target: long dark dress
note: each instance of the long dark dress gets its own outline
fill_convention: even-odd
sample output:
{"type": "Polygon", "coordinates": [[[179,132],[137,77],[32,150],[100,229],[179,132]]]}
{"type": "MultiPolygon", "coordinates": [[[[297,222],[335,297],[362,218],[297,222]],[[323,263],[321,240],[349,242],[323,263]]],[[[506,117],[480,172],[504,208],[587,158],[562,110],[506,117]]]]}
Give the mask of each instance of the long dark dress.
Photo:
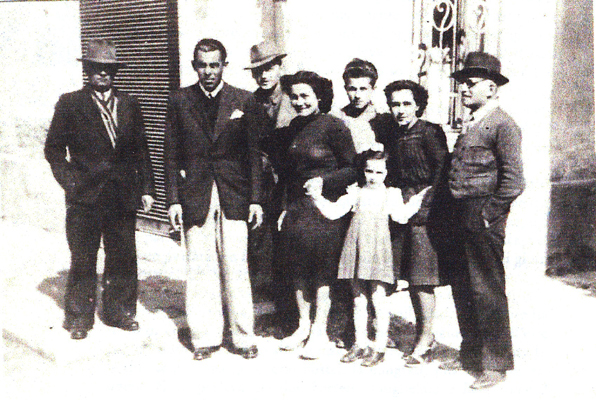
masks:
{"type": "Polygon", "coordinates": [[[400,276],[412,285],[439,285],[445,282],[446,265],[449,261],[448,246],[450,203],[446,184],[447,180],[446,169],[449,164],[449,155],[445,134],[440,126],[420,119],[410,128],[399,127],[388,115],[383,129],[377,130],[377,140],[384,144],[388,156],[388,170],[387,185],[402,188],[404,202],[427,186],[433,187],[425,195],[420,211],[404,226],[393,225],[394,254],[399,258],[395,261],[401,264],[400,276]]]}
{"type": "Polygon", "coordinates": [[[333,282],[337,277],[337,268],[347,225],[345,219],[331,220],[325,218],[316,207],[311,198],[306,195],[303,186],[309,179],[321,176],[324,182],[322,195],[333,201],[345,193],[345,188],[356,180],[356,173],[353,167],[355,151],[350,132],[340,120],[327,114],[317,114],[305,117],[296,117],[287,129],[264,141],[263,147],[270,155],[285,190],[285,216],[280,234],[280,254],[281,260],[294,277],[310,280],[319,279],[327,283],[333,282]]]}

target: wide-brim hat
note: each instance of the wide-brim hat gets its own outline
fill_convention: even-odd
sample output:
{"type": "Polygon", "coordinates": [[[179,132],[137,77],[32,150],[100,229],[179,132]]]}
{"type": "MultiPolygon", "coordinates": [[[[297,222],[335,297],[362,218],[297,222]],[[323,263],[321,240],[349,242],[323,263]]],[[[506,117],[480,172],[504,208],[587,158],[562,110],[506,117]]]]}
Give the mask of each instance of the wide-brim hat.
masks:
{"type": "Polygon", "coordinates": [[[487,53],[479,52],[470,52],[467,56],[464,62],[464,67],[460,70],[455,72],[450,76],[459,82],[471,77],[477,77],[486,78],[494,81],[499,86],[503,85],[509,82],[509,79],[501,74],[501,64],[498,58],[487,53]]]}
{"type": "Polygon", "coordinates": [[[126,64],[117,60],[115,44],[111,40],[105,39],[91,39],[88,43],[85,56],[77,60],[84,62],[113,65],[118,68],[126,67],[126,64]]]}
{"type": "Polygon", "coordinates": [[[251,47],[250,52],[250,56],[251,64],[243,69],[253,69],[259,67],[277,59],[281,59],[287,56],[287,54],[282,52],[274,42],[269,41],[265,41],[251,47]]]}

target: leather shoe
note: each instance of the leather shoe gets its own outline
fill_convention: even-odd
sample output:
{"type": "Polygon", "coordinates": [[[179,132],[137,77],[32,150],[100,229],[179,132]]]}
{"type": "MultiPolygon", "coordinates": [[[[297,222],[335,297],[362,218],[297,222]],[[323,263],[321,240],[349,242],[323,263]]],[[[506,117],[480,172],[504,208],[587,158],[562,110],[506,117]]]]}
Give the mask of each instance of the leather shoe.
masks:
{"type": "Polygon", "coordinates": [[[238,348],[237,350],[238,354],[242,356],[245,359],[253,359],[257,357],[258,355],[258,349],[256,345],[254,345],[247,348],[238,348]]]}
{"type": "Polygon", "coordinates": [[[361,366],[366,367],[372,367],[384,361],[385,353],[374,350],[372,350],[362,363],[361,366]]]}
{"type": "Polygon", "coordinates": [[[362,348],[358,347],[354,344],[351,348],[340,360],[343,363],[351,363],[357,361],[355,360],[366,358],[371,350],[370,348],[362,348]]]}
{"type": "Polygon", "coordinates": [[[212,347],[200,347],[194,351],[193,359],[196,360],[200,361],[211,357],[211,356],[216,350],[216,348],[212,347]]]}
{"type": "Polygon", "coordinates": [[[70,332],[71,336],[71,339],[75,340],[79,340],[83,339],[87,337],[87,330],[78,328],[74,329],[73,328],[70,332]]]}
{"type": "Polygon", "coordinates": [[[125,316],[118,320],[104,320],[105,325],[118,328],[127,331],[135,331],[139,329],[139,323],[130,316],[125,316]]]}
{"type": "Polygon", "coordinates": [[[506,380],[506,375],[505,371],[495,371],[487,370],[482,373],[482,375],[476,379],[474,383],[469,387],[472,389],[486,389],[494,386],[506,380]]]}

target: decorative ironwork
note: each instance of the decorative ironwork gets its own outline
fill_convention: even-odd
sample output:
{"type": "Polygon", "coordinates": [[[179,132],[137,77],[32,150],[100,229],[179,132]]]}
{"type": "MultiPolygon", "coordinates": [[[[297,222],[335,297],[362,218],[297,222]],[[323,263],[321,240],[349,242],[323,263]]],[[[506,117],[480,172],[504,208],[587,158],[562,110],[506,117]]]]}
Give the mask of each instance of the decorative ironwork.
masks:
{"type": "Polygon", "coordinates": [[[478,35],[486,33],[488,8],[485,0],[475,0],[469,3],[477,3],[475,4],[470,4],[470,9],[468,12],[468,28],[478,35]]]}
{"type": "Polygon", "coordinates": [[[456,4],[456,0],[434,0],[435,6],[434,6],[432,22],[433,29],[438,35],[438,47],[444,48],[446,47],[445,38],[446,35],[453,36],[453,31],[456,21],[456,15],[455,10],[456,4]]]}

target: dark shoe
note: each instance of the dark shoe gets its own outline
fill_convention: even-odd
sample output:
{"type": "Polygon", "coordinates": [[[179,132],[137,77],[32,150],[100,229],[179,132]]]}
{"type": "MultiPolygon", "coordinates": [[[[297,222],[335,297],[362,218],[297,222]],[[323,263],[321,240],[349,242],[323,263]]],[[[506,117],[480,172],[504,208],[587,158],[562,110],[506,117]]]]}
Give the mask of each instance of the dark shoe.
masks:
{"type": "Polygon", "coordinates": [[[413,353],[407,356],[405,360],[405,366],[409,368],[414,368],[430,363],[432,360],[432,353],[434,346],[434,338],[433,341],[428,348],[421,353],[423,354],[417,354],[413,353]]]}
{"type": "Polygon", "coordinates": [[[385,353],[372,350],[364,360],[361,365],[361,366],[366,367],[372,367],[384,361],[385,353]]]}
{"type": "Polygon", "coordinates": [[[211,357],[211,355],[215,352],[217,348],[215,347],[203,347],[196,349],[194,352],[193,359],[198,361],[206,359],[211,357]]]}
{"type": "Polygon", "coordinates": [[[475,382],[469,387],[472,389],[486,389],[494,386],[506,380],[506,373],[503,371],[497,371],[485,370],[481,376],[477,378],[475,382]]]}
{"type": "Polygon", "coordinates": [[[139,323],[130,316],[125,316],[118,320],[114,320],[104,319],[105,325],[118,328],[127,331],[135,331],[139,329],[139,323]]]}
{"type": "Polygon", "coordinates": [[[237,349],[237,353],[243,357],[245,359],[253,359],[257,357],[258,355],[258,349],[256,345],[246,348],[239,348],[237,349]]]}
{"type": "Polygon", "coordinates": [[[75,328],[77,329],[73,329],[70,331],[71,337],[71,339],[75,340],[79,340],[83,339],[87,337],[87,332],[89,332],[85,329],[75,328]]]}
{"type": "Polygon", "coordinates": [[[371,350],[370,348],[362,348],[358,347],[354,344],[351,348],[340,360],[343,363],[350,363],[354,362],[359,359],[362,359],[367,357],[371,350]]]}

